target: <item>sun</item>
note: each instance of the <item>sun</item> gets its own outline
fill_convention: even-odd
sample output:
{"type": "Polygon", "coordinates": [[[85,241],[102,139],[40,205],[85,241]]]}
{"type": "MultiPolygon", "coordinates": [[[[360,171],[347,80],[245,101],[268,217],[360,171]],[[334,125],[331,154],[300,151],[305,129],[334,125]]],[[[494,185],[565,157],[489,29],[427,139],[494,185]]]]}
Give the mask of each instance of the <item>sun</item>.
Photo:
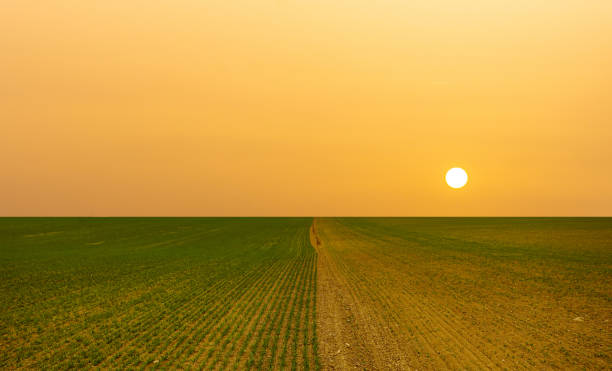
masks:
{"type": "Polygon", "coordinates": [[[455,167],[449,170],[446,174],[446,181],[448,185],[452,188],[456,189],[461,188],[467,183],[468,177],[466,171],[461,168],[455,167]]]}

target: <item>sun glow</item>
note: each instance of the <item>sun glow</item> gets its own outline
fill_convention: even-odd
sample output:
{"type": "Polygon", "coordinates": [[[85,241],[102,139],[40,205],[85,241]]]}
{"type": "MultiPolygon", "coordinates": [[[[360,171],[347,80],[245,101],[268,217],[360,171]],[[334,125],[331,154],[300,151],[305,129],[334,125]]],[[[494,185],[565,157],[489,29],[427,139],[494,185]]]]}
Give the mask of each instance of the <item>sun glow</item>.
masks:
{"type": "Polygon", "coordinates": [[[450,169],[446,174],[446,181],[448,185],[452,188],[456,189],[461,188],[467,183],[468,177],[467,173],[461,168],[454,167],[450,169]]]}

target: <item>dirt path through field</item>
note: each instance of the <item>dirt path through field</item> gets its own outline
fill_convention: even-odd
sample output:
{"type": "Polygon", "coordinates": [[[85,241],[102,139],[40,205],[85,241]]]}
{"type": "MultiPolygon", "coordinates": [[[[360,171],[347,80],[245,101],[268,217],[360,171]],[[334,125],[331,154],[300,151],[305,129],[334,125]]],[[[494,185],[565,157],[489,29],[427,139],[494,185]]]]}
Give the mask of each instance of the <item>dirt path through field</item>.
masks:
{"type": "Polygon", "coordinates": [[[319,341],[319,352],[322,368],[326,370],[367,369],[407,369],[407,364],[403,360],[403,356],[396,345],[389,342],[395,340],[384,328],[374,312],[375,308],[367,302],[367,298],[359,297],[339,266],[341,262],[336,260],[330,255],[317,231],[317,220],[315,219],[311,228],[311,242],[318,254],[317,313],[316,317],[319,341]]]}
{"type": "Polygon", "coordinates": [[[341,279],[334,263],[324,247],[316,231],[316,219],[311,228],[311,242],[317,251],[318,261],[317,317],[316,317],[319,340],[319,351],[322,367],[326,369],[340,369],[357,368],[359,364],[364,364],[364,352],[365,346],[361,342],[357,343],[358,338],[354,323],[350,323],[353,317],[350,310],[352,298],[347,287],[341,279]]]}

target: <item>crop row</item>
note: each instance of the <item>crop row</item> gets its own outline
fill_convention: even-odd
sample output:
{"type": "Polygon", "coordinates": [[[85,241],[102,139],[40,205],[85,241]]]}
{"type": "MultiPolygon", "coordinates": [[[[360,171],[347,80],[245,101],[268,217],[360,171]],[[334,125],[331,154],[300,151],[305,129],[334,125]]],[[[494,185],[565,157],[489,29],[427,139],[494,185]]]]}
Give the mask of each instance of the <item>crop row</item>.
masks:
{"type": "Polygon", "coordinates": [[[100,220],[96,223],[72,219],[31,221],[19,220],[12,229],[0,223],[1,258],[12,263],[0,271],[0,275],[7,278],[0,287],[6,298],[0,309],[2,322],[0,368],[34,368],[57,369],[80,368],[129,368],[134,369],[175,368],[207,370],[252,368],[285,369],[312,369],[317,367],[315,314],[316,254],[308,240],[309,219],[118,219],[100,220]]]}

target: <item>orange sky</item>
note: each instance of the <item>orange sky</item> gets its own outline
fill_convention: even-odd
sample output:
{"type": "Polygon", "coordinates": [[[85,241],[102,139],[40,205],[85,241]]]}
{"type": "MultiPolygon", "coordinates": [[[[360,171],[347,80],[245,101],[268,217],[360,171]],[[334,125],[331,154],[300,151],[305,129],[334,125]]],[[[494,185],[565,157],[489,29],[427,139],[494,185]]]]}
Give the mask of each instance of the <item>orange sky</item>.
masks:
{"type": "Polygon", "coordinates": [[[507,0],[349,1],[181,0],[31,1],[0,2],[0,215],[549,215],[612,215],[612,0],[507,0]],[[467,187],[453,191],[444,182],[445,171],[454,166],[464,167],[470,176],[467,187]]]}

